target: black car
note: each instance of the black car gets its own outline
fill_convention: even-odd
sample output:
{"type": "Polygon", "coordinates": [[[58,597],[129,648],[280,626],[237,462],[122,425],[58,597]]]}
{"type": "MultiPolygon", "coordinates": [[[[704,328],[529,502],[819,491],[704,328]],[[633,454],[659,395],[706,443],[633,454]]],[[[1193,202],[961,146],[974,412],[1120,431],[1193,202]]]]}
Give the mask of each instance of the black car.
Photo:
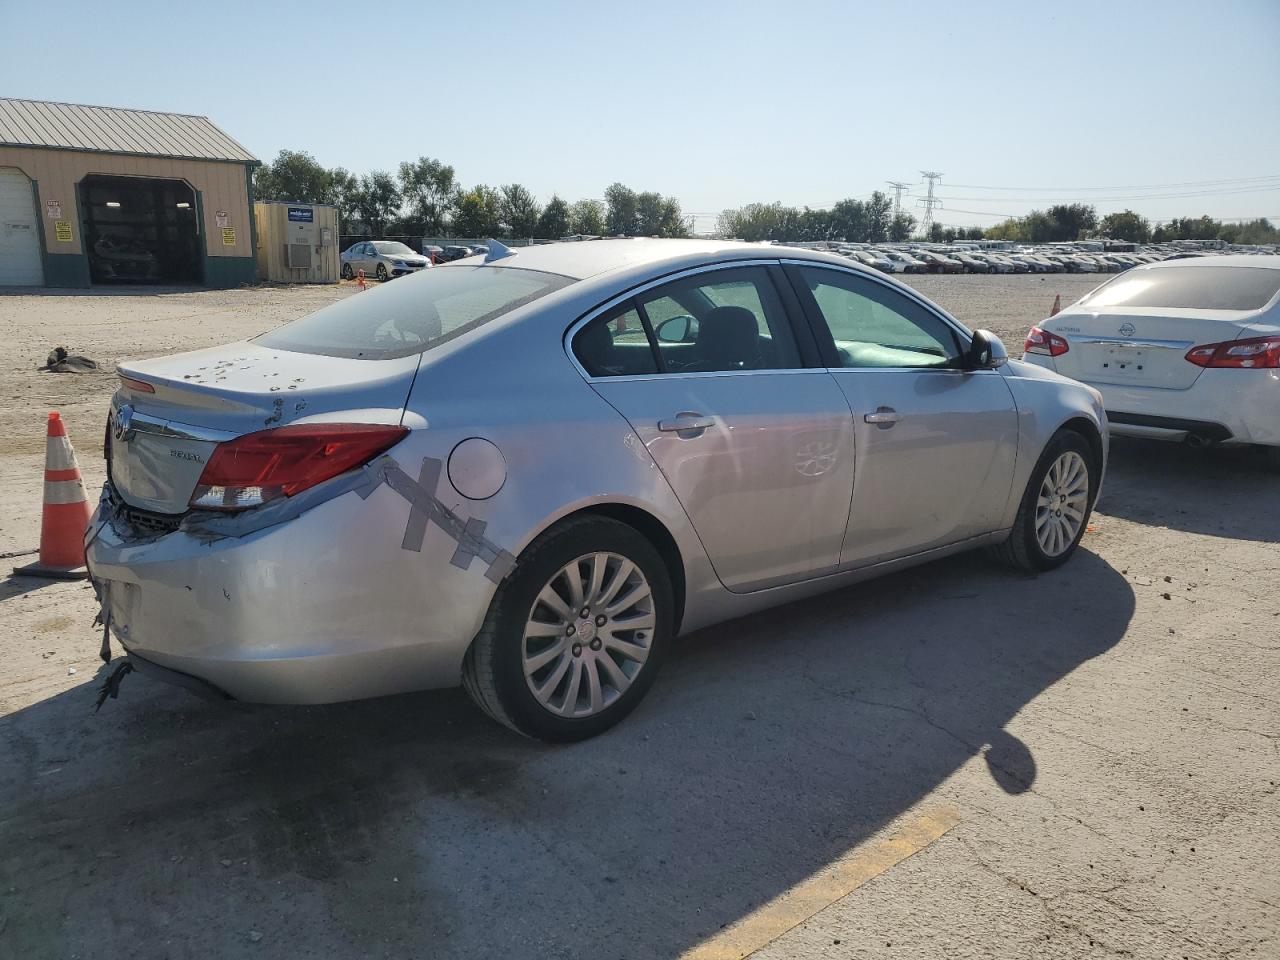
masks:
{"type": "Polygon", "coordinates": [[[458,245],[450,245],[443,248],[436,256],[437,263],[446,263],[474,255],[475,251],[471,247],[458,245]]]}

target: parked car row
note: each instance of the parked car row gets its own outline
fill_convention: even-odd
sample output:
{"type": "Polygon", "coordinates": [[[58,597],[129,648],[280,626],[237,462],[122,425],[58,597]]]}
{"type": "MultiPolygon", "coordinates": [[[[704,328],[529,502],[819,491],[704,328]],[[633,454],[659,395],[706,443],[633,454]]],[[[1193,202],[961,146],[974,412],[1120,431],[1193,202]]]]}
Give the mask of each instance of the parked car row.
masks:
{"type": "Polygon", "coordinates": [[[1103,252],[1054,248],[1031,248],[1016,250],[987,250],[955,245],[950,246],[913,244],[891,247],[879,245],[849,245],[837,245],[835,252],[864,265],[889,273],[1001,273],[1075,273],[1079,274],[1118,273],[1135,267],[1173,259],[1201,256],[1210,254],[1166,249],[1131,252],[1103,252]]]}
{"type": "Polygon", "coordinates": [[[485,244],[439,246],[426,244],[420,254],[400,241],[359,241],[340,254],[342,279],[351,280],[362,270],[366,278],[384,281],[429,268],[434,264],[447,263],[467,257],[487,254],[488,248],[485,244]]]}

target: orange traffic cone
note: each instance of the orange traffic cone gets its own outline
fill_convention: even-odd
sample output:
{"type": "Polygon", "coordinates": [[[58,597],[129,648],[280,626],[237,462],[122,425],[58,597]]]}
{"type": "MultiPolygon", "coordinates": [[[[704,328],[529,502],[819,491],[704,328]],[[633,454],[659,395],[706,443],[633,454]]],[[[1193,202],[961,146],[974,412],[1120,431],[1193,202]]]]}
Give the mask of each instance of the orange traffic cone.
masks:
{"type": "Polygon", "coordinates": [[[365,290],[367,286],[363,269],[358,270],[358,286],[360,290],[365,290]]]}
{"type": "Polygon", "coordinates": [[[59,413],[51,411],[48,415],[42,522],[39,558],[38,562],[13,570],[16,575],[46,577],[60,579],[86,579],[84,537],[90,521],[91,509],[76,458],[59,413]]]}
{"type": "Polygon", "coordinates": [[[1061,311],[1061,298],[1060,294],[1057,294],[1049,315],[1049,316],[1053,316],[1057,314],[1061,311]]]}

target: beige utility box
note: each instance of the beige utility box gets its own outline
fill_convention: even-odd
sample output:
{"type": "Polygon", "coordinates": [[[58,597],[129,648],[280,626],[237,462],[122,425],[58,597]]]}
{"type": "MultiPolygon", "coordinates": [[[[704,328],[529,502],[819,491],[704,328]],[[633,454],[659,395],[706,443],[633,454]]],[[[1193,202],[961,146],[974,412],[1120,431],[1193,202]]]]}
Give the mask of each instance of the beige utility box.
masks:
{"type": "Polygon", "coordinates": [[[276,282],[311,283],[335,283],[339,280],[338,211],[336,207],[328,205],[267,201],[259,201],[254,206],[257,235],[257,258],[259,279],[276,282]]]}

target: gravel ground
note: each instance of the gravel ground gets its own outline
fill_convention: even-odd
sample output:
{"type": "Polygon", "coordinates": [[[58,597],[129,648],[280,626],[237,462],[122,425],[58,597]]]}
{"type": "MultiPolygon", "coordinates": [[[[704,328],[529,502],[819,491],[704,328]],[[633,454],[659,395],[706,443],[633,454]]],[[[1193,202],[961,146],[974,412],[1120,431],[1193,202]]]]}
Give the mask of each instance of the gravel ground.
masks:
{"type": "MultiPolygon", "coordinates": [[[[456,690],[320,708],[226,708],[136,676],[95,716],[91,703],[101,671],[88,586],[10,578],[0,588],[0,957],[674,957],[697,948],[710,957],[725,926],[753,923],[773,938],[754,957],[1274,957],[1280,954],[1280,733],[1280,594],[1280,485],[1246,454],[1117,441],[1100,507],[1081,552],[1060,572],[1026,579],[965,555],[700,633],[680,645],[648,701],[618,729],[589,743],[558,749],[522,741],[484,720],[456,690]],[[923,850],[856,886],[833,886],[807,921],[778,923],[778,907],[834,870],[841,875],[924,817],[943,815],[957,824],[923,850]]],[[[347,293],[334,287],[74,296],[0,295],[0,327],[10,348],[0,360],[0,553],[37,542],[45,410],[63,411],[91,489],[102,482],[100,443],[112,376],[39,375],[33,369],[56,344],[105,363],[245,337],[347,293]]],[[[1097,282],[1090,277],[913,277],[913,284],[972,326],[990,327],[1016,352],[1027,326],[1046,315],[1056,292],[1071,302],[1097,282]]]]}

